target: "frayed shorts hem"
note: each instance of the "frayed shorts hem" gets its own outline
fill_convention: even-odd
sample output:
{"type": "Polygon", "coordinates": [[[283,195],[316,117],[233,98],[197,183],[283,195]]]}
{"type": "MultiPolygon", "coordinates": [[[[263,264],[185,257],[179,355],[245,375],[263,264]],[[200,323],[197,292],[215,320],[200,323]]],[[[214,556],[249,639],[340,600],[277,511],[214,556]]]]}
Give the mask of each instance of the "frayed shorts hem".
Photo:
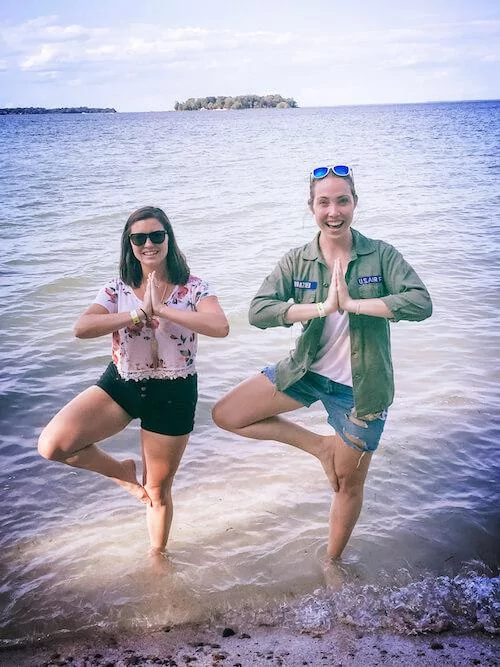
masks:
{"type": "MultiPolygon", "coordinates": [[[[356,416],[352,387],[332,381],[324,376],[308,371],[303,377],[281,392],[297,401],[306,407],[310,407],[314,402],[321,401],[328,415],[327,421],[346,445],[360,453],[372,453],[377,449],[385,424],[387,416],[387,409],[369,419],[361,419],[356,416]]],[[[261,371],[276,387],[276,365],[266,367],[261,371]]]]}

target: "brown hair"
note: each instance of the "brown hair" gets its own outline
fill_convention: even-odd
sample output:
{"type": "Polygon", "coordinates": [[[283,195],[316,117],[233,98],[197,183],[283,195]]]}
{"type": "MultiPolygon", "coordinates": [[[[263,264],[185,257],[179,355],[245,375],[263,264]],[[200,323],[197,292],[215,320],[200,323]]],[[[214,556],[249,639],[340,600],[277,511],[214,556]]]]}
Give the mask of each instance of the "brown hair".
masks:
{"type": "Polygon", "coordinates": [[[168,242],[168,249],[165,261],[165,268],[169,281],[175,284],[182,285],[186,284],[190,274],[190,270],[185,257],[177,245],[172,226],[167,216],[162,209],[151,206],[144,206],[133,212],[128,218],[123,231],[121,241],[120,276],[124,283],[136,287],[140,286],[143,277],[141,265],[135,256],[131,247],[130,237],[130,229],[133,223],[151,218],[155,219],[161,223],[167,234],[168,242]]]}

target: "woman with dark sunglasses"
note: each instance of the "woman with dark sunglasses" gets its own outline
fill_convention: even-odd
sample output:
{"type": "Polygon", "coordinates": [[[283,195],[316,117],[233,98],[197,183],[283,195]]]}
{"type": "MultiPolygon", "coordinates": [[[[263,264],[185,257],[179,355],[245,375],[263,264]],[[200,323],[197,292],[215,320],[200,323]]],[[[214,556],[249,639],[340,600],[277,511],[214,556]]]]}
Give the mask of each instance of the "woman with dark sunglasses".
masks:
{"type": "Polygon", "coordinates": [[[319,459],[335,494],[331,504],[327,553],[332,558],[340,558],[361,511],[364,484],[371,458],[377,447],[394,394],[394,388],[389,336],[389,321],[425,319],[431,315],[432,307],[429,293],[416,273],[395,248],[384,242],[367,238],[351,227],[358,199],[351,169],[345,165],[317,167],[310,175],[310,194],[308,204],[319,230],[314,240],[304,246],[289,251],[265,280],[250,305],[250,323],[262,329],[301,322],[303,329],[290,356],[240,384],[217,403],[213,411],[214,421],[222,428],[250,438],[283,442],[308,452],[319,459]],[[322,402],[328,414],[328,422],[335,431],[333,435],[319,435],[283,418],[282,414],[317,402],[322,402]]]}
{"type": "Polygon", "coordinates": [[[112,334],[112,360],[98,382],[78,395],[53,418],[40,435],[38,449],[43,457],[99,473],[110,478],[146,505],[146,517],[152,555],[161,558],[167,543],[173,512],[171,493],[173,479],[193,428],[197,394],[196,354],[198,333],[218,338],[226,336],[230,328],[216,297],[206,282],[190,274],[186,260],[176,242],[170,221],[161,209],[147,206],[137,210],[127,219],[121,242],[120,277],[112,280],[100,290],[93,304],[79,317],[74,326],[77,338],[91,338],[112,334]],[[138,484],[134,459],[119,461],[105,453],[94,444],[122,430],[134,418],[141,418],[141,442],[143,466],[143,484],[138,484]]]}

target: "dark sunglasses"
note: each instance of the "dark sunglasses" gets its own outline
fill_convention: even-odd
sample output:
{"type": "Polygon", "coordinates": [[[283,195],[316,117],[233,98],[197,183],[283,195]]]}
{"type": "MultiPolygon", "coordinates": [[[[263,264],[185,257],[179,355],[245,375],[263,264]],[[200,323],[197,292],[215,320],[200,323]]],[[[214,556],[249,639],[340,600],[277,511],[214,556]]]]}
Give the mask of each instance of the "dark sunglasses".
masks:
{"type": "Polygon", "coordinates": [[[149,238],[153,244],[160,244],[164,242],[166,235],[166,230],[159,230],[148,233],[134,233],[129,235],[130,241],[136,246],[144,246],[148,238],[149,238]]]}
{"type": "Polygon", "coordinates": [[[321,179],[327,176],[330,171],[337,176],[344,177],[348,176],[353,177],[352,169],[345,165],[330,165],[322,167],[318,167],[313,170],[310,175],[310,181],[321,179]]]}

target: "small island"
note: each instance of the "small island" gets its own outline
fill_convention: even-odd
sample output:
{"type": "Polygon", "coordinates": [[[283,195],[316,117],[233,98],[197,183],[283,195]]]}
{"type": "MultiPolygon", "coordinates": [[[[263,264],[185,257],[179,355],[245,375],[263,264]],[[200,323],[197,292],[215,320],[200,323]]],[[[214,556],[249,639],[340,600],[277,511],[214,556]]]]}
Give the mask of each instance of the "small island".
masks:
{"type": "Polygon", "coordinates": [[[115,108],[100,108],[78,107],[52,108],[28,107],[27,108],[21,107],[17,107],[15,108],[0,108],[0,115],[8,115],[45,114],[52,114],[59,113],[70,114],[109,113],[116,113],[115,108]]]}
{"type": "Polygon", "coordinates": [[[278,94],[272,94],[264,96],[249,94],[250,95],[228,96],[212,96],[201,98],[190,98],[183,102],[176,101],[174,107],[174,111],[224,110],[234,110],[258,108],[297,108],[298,106],[295,100],[291,98],[284,98],[278,94]]]}

